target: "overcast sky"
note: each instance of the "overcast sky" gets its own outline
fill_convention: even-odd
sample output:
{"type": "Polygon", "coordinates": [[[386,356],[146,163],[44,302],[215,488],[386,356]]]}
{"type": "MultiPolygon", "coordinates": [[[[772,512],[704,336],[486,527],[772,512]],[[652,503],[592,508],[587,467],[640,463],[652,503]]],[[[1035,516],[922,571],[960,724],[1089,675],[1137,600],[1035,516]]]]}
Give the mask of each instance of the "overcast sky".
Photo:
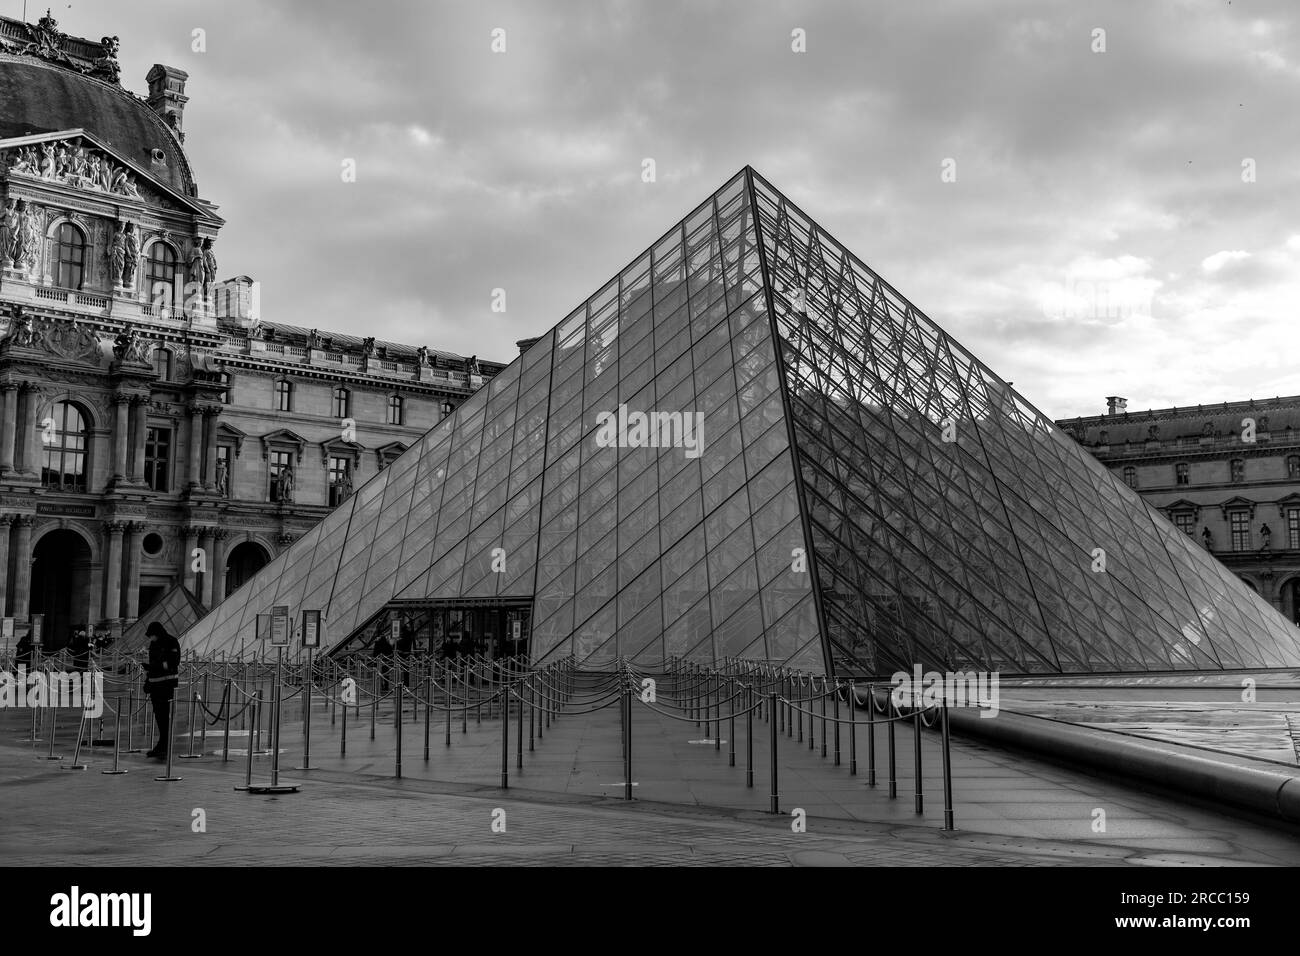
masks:
{"type": "Polygon", "coordinates": [[[936,2],[590,2],[537,0],[515,3],[307,0],[104,0],[54,7],[62,30],[83,36],[120,35],[124,84],[138,93],[155,61],[188,70],[187,147],[201,191],[228,220],[217,245],[222,275],[248,274],[262,282],[264,318],[511,360],[517,339],[544,332],[747,162],[1051,417],[1101,413],[1106,394],[1125,395],[1134,409],[1300,393],[1300,216],[1300,5],[1291,0],[1095,2],[1000,0],[936,2]],[[341,182],[342,159],[356,159],[357,182],[341,182]],[[506,289],[506,314],[489,310],[495,287],[506,289]],[[657,182],[641,182],[641,161],[656,160],[657,182]],[[505,30],[506,52],[491,52],[493,28],[505,30]],[[192,52],[194,29],[206,30],[206,52],[192,52]],[[806,31],[806,53],[792,51],[793,30],[806,31]],[[941,181],[944,160],[955,160],[956,182],[941,181]]]}

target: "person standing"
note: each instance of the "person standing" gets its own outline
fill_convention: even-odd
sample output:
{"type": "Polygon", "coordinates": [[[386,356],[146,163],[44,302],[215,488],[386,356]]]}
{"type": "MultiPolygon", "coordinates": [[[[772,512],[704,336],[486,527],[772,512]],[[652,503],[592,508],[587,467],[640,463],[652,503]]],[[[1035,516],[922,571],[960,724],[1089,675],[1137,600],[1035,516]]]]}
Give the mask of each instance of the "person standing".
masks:
{"type": "Polygon", "coordinates": [[[170,707],[179,679],[180,648],[178,640],[168,632],[160,622],[154,621],[147,627],[146,634],[150,639],[145,685],[145,689],[150,698],[158,731],[158,743],[145,756],[161,759],[166,757],[170,741],[170,707]]]}
{"type": "Polygon", "coordinates": [[[381,630],[378,637],[372,647],[374,663],[378,670],[379,680],[379,692],[381,696],[387,694],[389,689],[389,675],[395,648],[389,638],[386,630],[381,630]]]}

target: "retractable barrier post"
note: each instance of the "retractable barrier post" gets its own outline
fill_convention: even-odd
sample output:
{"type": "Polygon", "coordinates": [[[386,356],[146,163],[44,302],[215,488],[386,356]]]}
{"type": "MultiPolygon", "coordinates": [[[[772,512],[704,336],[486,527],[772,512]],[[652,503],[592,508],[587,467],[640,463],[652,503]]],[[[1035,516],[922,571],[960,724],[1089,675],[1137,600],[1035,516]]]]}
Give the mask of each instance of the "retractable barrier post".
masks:
{"type": "Polygon", "coordinates": [[[223,736],[222,763],[228,762],[229,756],[229,746],[231,711],[233,703],[232,684],[229,678],[226,678],[223,699],[223,736]]]}
{"type": "Polygon", "coordinates": [[[889,775],[888,786],[890,799],[895,799],[897,795],[895,729],[897,710],[891,698],[889,706],[886,711],[888,718],[888,765],[889,775]]]}
{"type": "Polygon", "coordinates": [[[165,775],[154,777],[155,781],[164,782],[175,782],[184,779],[173,774],[174,733],[171,732],[174,726],[175,712],[175,700],[174,695],[168,702],[169,717],[168,722],[168,740],[159,743],[167,747],[167,761],[165,775]]]}
{"type": "Polygon", "coordinates": [[[59,769],[66,770],[85,770],[87,766],[79,762],[82,739],[86,724],[86,716],[83,708],[78,728],[77,738],[75,743],[73,761],[71,764],[61,764],[59,769]]]}
{"type": "Polygon", "coordinates": [[[402,712],[404,705],[403,695],[406,687],[399,681],[393,689],[395,700],[395,777],[400,780],[402,776],[402,712]]]}
{"type": "MultiPolygon", "coordinates": [[[[199,753],[202,754],[206,748],[206,740],[207,720],[201,718],[200,731],[200,740],[199,753]]],[[[202,693],[200,699],[205,701],[210,699],[208,693],[208,674],[204,673],[202,693]]]]}
{"type": "Polygon", "coordinates": [[[345,702],[342,707],[342,718],[340,730],[340,759],[346,758],[347,720],[348,722],[348,707],[345,702]]]}
{"type": "MultiPolygon", "coordinates": [[[[771,779],[770,810],[773,814],[779,814],[778,765],[778,742],[777,723],[774,718],[769,721],[770,735],[770,775],[771,779]]],[[[769,695],[768,702],[770,715],[776,706],[777,702],[776,694],[774,692],[769,695]]]]}
{"type": "MultiPolygon", "coordinates": [[[[248,791],[251,786],[254,750],[252,734],[250,730],[246,758],[246,767],[245,782],[243,786],[234,786],[234,791],[248,791]]],[[[260,701],[260,689],[250,701],[249,705],[253,709],[252,721],[255,725],[258,716],[257,712],[260,701]]]]}
{"type": "Polygon", "coordinates": [[[508,789],[508,763],[509,741],[509,716],[507,711],[503,711],[501,721],[501,730],[502,734],[501,743],[501,785],[502,789],[508,789]]]}
{"type": "Polygon", "coordinates": [[[631,801],[633,797],[632,788],[632,696],[630,685],[624,689],[624,707],[626,718],[624,722],[624,780],[625,800],[631,801]]]}
{"type": "Polygon", "coordinates": [[[534,752],[535,727],[536,723],[537,689],[532,676],[530,675],[524,678],[528,690],[529,706],[529,753],[534,752]]]}
{"type": "Polygon", "coordinates": [[[101,771],[102,774],[111,775],[126,774],[128,771],[119,768],[120,744],[120,730],[121,722],[120,697],[115,715],[114,751],[113,756],[113,765],[111,769],[101,771]]]}
{"type": "Polygon", "coordinates": [[[295,769],[302,771],[307,771],[314,769],[310,763],[311,719],[312,691],[312,674],[311,665],[312,648],[307,648],[306,653],[307,663],[303,672],[304,676],[301,689],[303,696],[303,765],[295,769]]]}
{"type": "Polygon", "coordinates": [[[950,831],[955,829],[954,822],[950,745],[950,736],[948,706],[945,699],[941,704],[941,727],[942,737],[941,741],[944,800],[944,829],[950,831]]]}
{"type": "MultiPolygon", "coordinates": [[[[192,691],[188,714],[188,727],[189,751],[184,754],[178,755],[180,759],[195,759],[203,755],[194,751],[194,720],[196,704],[198,700],[198,695],[196,691],[192,691]]],[[[169,741],[168,754],[170,755],[172,748],[169,741]]]]}
{"type": "Polygon", "coordinates": [[[51,714],[51,719],[48,751],[45,759],[50,760],[63,760],[62,756],[53,754],[58,716],[58,711],[57,707],[50,708],[51,714]]]}
{"type": "Polygon", "coordinates": [[[857,775],[856,741],[856,713],[857,707],[856,690],[854,682],[850,680],[848,703],[850,719],[849,727],[850,775],[857,775]]]}
{"type": "Polygon", "coordinates": [[[921,709],[918,703],[913,716],[915,803],[915,814],[922,814],[924,810],[922,779],[921,746],[921,709]]]}
{"type": "Polygon", "coordinates": [[[747,739],[746,787],[752,789],[754,784],[753,735],[754,725],[754,689],[752,683],[746,687],[745,696],[746,704],[747,739]]]}
{"type": "Polygon", "coordinates": [[[430,736],[432,701],[432,693],[431,678],[426,670],[423,681],[425,686],[425,707],[423,760],[427,763],[430,758],[430,736]]]}
{"type": "Polygon", "coordinates": [[[821,700],[821,731],[820,754],[823,759],[828,756],[827,736],[827,692],[825,679],[821,683],[822,687],[821,700]]]}
{"type": "Polygon", "coordinates": [[[841,741],[839,697],[840,685],[837,679],[834,686],[832,694],[833,714],[833,737],[834,741],[833,754],[833,766],[841,766],[841,741]]]}
{"type": "Polygon", "coordinates": [[[379,672],[377,667],[372,674],[372,699],[370,729],[370,739],[375,741],[375,730],[379,695],[378,691],[379,687],[379,672]]]}
{"type": "Polygon", "coordinates": [[[728,734],[729,750],[729,766],[733,767],[736,765],[735,746],[735,725],[736,693],[729,694],[730,699],[729,704],[729,730],[728,734]]]}
{"type": "MultiPolygon", "coordinates": [[[[518,695],[517,750],[517,759],[516,766],[518,770],[523,768],[523,732],[525,701],[524,695],[518,695]]],[[[508,717],[510,706],[510,698],[512,691],[511,685],[502,681],[501,688],[503,716],[508,717]]]]}

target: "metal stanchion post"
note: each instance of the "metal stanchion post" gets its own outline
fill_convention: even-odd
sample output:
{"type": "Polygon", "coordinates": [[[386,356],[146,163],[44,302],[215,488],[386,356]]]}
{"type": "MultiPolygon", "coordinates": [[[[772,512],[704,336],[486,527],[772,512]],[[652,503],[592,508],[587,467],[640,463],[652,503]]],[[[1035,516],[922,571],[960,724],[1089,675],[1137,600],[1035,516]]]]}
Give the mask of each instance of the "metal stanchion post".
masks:
{"type": "Polygon", "coordinates": [[[529,708],[529,752],[534,752],[534,745],[536,718],[537,696],[537,690],[531,675],[525,678],[525,680],[528,690],[529,708]]]}
{"type": "Polygon", "coordinates": [[[50,708],[51,716],[51,724],[49,738],[49,745],[46,760],[63,760],[62,756],[53,754],[58,716],[58,711],[57,707],[50,708]]]}
{"type": "Polygon", "coordinates": [[[501,743],[502,748],[501,755],[501,785],[502,789],[508,789],[508,762],[509,740],[509,717],[508,712],[503,711],[501,721],[502,734],[501,743]]]}
{"type": "Polygon", "coordinates": [[[754,715],[753,684],[746,686],[745,698],[746,702],[747,743],[746,787],[752,789],[754,784],[753,732],[754,728],[754,715]]]}
{"type": "Polygon", "coordinates": [[[168,722],[168,739],[165,743],[167,750],[167,761],[165,775],[154,777],[155,781],[164,782],[175,782],[184,779],[173,774],[174,733],[171,732],[174,726],[175,710],[175,700],[174,696],[168,700],[169,717],[168,722]]]}
{"type": "Polygon", "coordinates": [[[857,707],[856,690],[854,682],[850,680],[849,687],[848,705],[850,717],[849,729],[850,735],[849,739],[850,759],[850,775],[857,775],[856,742],[856,711],[857,707]]]}
{"type": "Polygon", "coordinates": [[[624,705],[626,718],[624,722],[624,744],[625,800],[632,801],[632,788],[632,693],[630,686],[624,689],[624,705]]]}
{"type": "Polygon", "coordinates": [[[372,672],[372,699],[370,729],[370,738],[373,742],[375,738],[375,729],[377,716],[379,679],[378,667],[372,672]]]}
{"type": "MultiPolygon", "coordinates": [[[[525,701],[524,695],[517,695],[518,699],[517,746],[517,769],[523,769],[523,732],[525,701]]],[[[503,682],[501,688],[503,715],[508,716],[512,691],[511,685],[503,682]]]]}
{"type": "Polygon", "coordinates": [[[913,715],[914,755],[915,807],[916,814],[922,814],[924,805],[923,798],[921,752],[921,707],[917,705],[913,715]]]}
{"type": "Polygon", "coordinates": [[[432,701],[432,693],[431,678],[427,672],[424,674],[425,696],[424,742],[423,758],[426,763],[430,760],[430,736],[432,701]]]}
{"type": "Polygon", "coordinates": [[[303,764],[296,770],[307,771],[314,769],[310,763],[311,715],[312,693],[312,671],[311,667],[312,653],[312,648],[308,647],[306,651],[306,662],[301,689],[303,704],[303,764]]]}
{"type": "Polygon", "coordinates": [[[876,787],[875,735],[874,731],[875,723],[875,699],[874,684],[868,684],[867,700],[868,720],[868,787],[876,787]]]}
{"type": "Polygon", "coordinates": [[[227,677],[223,695],[223,738],[222,763],[228,762],[231,710],[233,702],[232,686],[231,681],[227,677]]]}
{"type": "Polygon", "coordinates": [[[840,685],[837,679],[832,692],[833,716],[833,766],[841,766],[841,741],[839,695],[840,685]]]}
{"type": "MultiPolygon", "coordinates": [[[[199,751],[201,755],[206,750],[206,733],[207,723],[206,719],[201,719],[200,730],[200,742],[199,751]]],[[[208,676],[205,672],[203,680],[203,687],[200,699],[205,701],[209,699],[208,692],[208,676]]]]}
{"type": "Polygon", "coordinates": [[[340,759],[346,758],[346,742],[347,732],[348,710],[347,704],[345,702],[342,707],[342,718],[340,732],[340,759]]]}
{"type": "Polygon", "coordinates": [[[86,770],[86,765],[80,764],[79,759],[82,739],[86,724],[86,720],[85,711],[83,710],[79,724],[76,742],[74,749],[74,755],[72,764],[61,764],[59,769],[66,770],[86,770]]]}
{"type": "Polygon", "coordinates": [[[731,693],[729,703],[729,766],[734,767],[736,763],[735,752],[735,706],[736,694],[731,693]]]}
{"type": "MultiPolygon", "coordinates": [[[[234,791],[248,791],[251,787],[254,750],[252,733],[250,729],[248,740],[248,745],[246,757],[246,777],[244,786],[234,786],[234,791]]],[[[251,699],[248,705],[253,709],[252,723],[256,724],[258,707],[260,700],[260,691],[251,699]]]]}
{"type": "Polygon", "coordinates": [[[101,771],[102,774],[113,775],[124,774],[129,772],[119,768],[121,715],[119,697],[118,702],[118,708],[115,715],[115,726],[113,762],[113,766],[111,770],[105,770],[101,771]]]}
{"type": "MultiPolygon", "coordinates": [[[[203,755],[194,751],[194,720],[196,705],[198,701],[198,695],[197,691],[192,691],[188,714],[188,727],[189,751],[185,754],[177,755],[181,759],[195,759],[203,755]]],[[[172,748],[169,740],[168,752],[170,757],[172,748]]]]}
{"type": "Polygon", "coordinates": [[[888,786],[890,799],[895,799],[897,795],[895,738],[896,709],[892,702],[886,711],[888,718],[888,765],[889,775],[888,786]]]}
{"type": "Polygon", "coordinates": [[[402,776],[402,712],[404,704],[403,698],[405,686],[399,681],[391,692],[395,695],[395,777],[400,780],[402,776]]]}
{"type": "Polygon", "coordinates": [[[950,831],[955,829],[954,822],[950,746],[950,736],[948,706],[945,699],[941,704],[942,758],[944,798],[944,829],[950,831]]]}
{"type": "MultiPolygon", "coordinates": [[[[778,765],[778,742],[777,723],[775,718],[769,721],[770,733],[770,774],[771,780],[770,809],[773,814],[779,814],[778,765]]],[[[777,696],[773,691],[769,696],[768,701],[770,715],[777,704],[777,696]]]]}

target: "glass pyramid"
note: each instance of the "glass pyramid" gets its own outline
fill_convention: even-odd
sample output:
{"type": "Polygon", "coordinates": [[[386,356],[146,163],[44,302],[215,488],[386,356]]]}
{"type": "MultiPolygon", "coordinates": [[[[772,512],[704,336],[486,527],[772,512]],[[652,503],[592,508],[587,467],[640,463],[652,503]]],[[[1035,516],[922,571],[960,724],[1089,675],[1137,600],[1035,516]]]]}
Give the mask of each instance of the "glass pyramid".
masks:
{"type": "Polygon", "coordinates": [[[810,670],[982,669],[1013,673],[1134,672],[1300,665],[1297,630],[754,172],[747,167],[422,439],[185,634],[184,644],[203,652],[254,647],[255,615],[277,604],[324,610],[331,645],[347,639],[390,607],[455,602],[531,601],[530,656],[539,663],[570,654],[590,666],[623,656],[650,667],[673,655],[710,663],[728,657],[764,660],[810,670]]]}

